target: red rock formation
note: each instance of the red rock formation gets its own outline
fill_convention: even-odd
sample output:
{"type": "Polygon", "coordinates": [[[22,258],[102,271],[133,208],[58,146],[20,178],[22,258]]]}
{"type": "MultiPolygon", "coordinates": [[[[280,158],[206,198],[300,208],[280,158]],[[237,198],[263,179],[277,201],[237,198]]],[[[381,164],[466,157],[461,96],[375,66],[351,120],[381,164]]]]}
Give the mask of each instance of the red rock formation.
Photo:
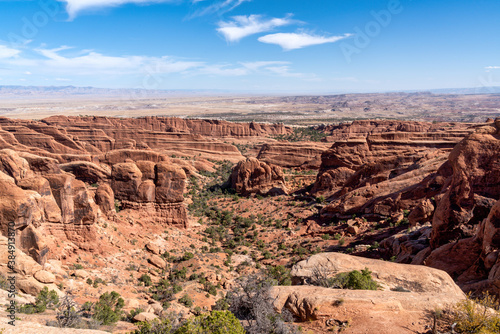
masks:
{"type": "Polygon", "coordinates": [[[500,199],[500,155],[500,136],[494,127],[488,126],[475,133],[470,135],[457,145],[450,154],[449,159],[453,172],[450,185],[437,207],[433,220],[433,230],[431,245],[435,248],[447,242],[472,235],[473,226],[485,218],[491,207],[491,202],[480,200],[479,196],[495,200],[500,199]],[[481,202],[486,203],[481,206],[481,202]],[[481,208],[486,206],[486,210],[481,208]]]}
{"type": "Polygon", "coordinates": [[[245,195],[255,194],[264,195],[270,195],[287,193],[284,176],[280,167],[266,164],[255,158],[247,158],[246,160],[238,163],[233,170],[230,178],[231,186],[239,193],[245,195]]]}
{"type": "Polygon", "coordinates": [[[106,183],[101,183],[98,187],[96,191],[95,198],[96,204],[100,207],[101,211],[107,215],[108,217],[112,217],[116,215],[116,213],[114,193],[110,185],[106,183]]]}
{"type": "MultiPolygon", "coordinates": [[[[323,217],[350,215],[360,212],[377,214],[388,217],[392,213],[403,209],[412,210],[440,192],[448,176],[449,168],[441,167],[446,160],[449,153],[466,131],[462,125],[437,134],[435,125],[423,122],[417,123],[393,121],[359,121],[351,124],[338,126],[332,130],[338,140],[326,151],[322,154],[322,164],[316,181],[312,189],[313,194],[329,197],[330,204],[322,210],[323,217]]],[[[424,214],[424,218],[418,216],[416,211],[412,216],[413,221],[424,222],[432,216],[433,210],[424,214]]]]}
{"type": "Polygon", "coordinates": [[[286,168],[296,167],[296,168],[319,169],[321,162],[321,154],[331,146],[326,143],[307,142],[305,143],[292,143],[278,142],[276,143],[270,143],[262,145],[260,152],[258,154],[257,159],[267,163],[286,168]]]}

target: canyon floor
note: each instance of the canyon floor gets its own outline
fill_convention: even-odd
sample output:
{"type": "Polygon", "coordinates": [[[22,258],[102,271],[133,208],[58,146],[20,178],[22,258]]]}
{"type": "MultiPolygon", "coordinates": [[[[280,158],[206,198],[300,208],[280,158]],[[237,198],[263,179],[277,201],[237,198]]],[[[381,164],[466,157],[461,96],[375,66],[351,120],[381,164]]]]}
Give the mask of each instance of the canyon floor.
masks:
{"type": "MultiPolygon", "coordinates": [[[[417,93],[395,93],[305,97],[229,97],[153,99],[133,104],[117,100],[71,101],[40,99],[26,102],[13,99],[2,101],[0,124],[0,248],[0,275],[8,277],[8,225],[14,221],[16,240],[16,283],[21,304],[35,303],[34,298],[46,287],[62,297],[69,292],[79,308],[87,302],[96,303],[104,293],[115,291],[124,299],[122,318],[111,326],[85,321],[96,332],[128,333],[138,328],[138,320],[149,320],[171,313],[184,320],[222,308],[243,278],[255,276],[274,282],[269,291],[275,311],[290,313],[292,323],[304,333],[431,333],[437,309],[451,317],[452,307],[465,300],[465,293],[499,295],[500,265],[500,115],[497,95],[440,95],[417,93]],[[327,283],[340,274],[367,269],[376,283],[376,290],[333,289],[327,283]]],[[[6,325],[7,313],[2,307],[0,329],[7,333],[50,333],[58,309],[32,314],[17,313],[19,328],[6,325]]],[[[437,325],[442,333],[452,330],[444,320],[437,325]]],[[[0,304],[9,303],[9,297],[0,288],[0,304]]],[[[90,329],[69,329],[68,333],[91,333],[90,329]]]]}

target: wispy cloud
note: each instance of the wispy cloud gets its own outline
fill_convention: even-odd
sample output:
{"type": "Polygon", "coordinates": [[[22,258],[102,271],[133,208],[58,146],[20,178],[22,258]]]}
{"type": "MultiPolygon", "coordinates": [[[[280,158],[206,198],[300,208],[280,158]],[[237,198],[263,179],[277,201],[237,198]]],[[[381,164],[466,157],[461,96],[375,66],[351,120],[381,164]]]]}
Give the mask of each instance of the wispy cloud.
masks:
{"type": "Polygon", "coordinates": [[[15,49],[2,45],[0,45],[0,59],[10,58],[16,56],[20,53],[20,50],[15,49]]]}
{"type": "MultiPolygon", "coordinates": [[[[190,17],[191,18],[207,15],[215,14],[216,13],[220,15],[231,11],[242,4],[242,3],[251,1],[253,0],[214,0],[212,4],[200,9],[196,10],[190,17]]],[[[205,2],[203,0],[194,0],[193,3],[205,2]]]]}
{"type": "Polygon", "coordinates": [[[240,63],[241,65],[249,70],[253,71],[257,71],[263,68],[267,68],[271,66],[275,66],[288,65],[290,64],[290,62],[284,61],[256,61],[254,62],[242,62],[240,63]]]}
{"type": "Polygon", "coordinates": [[[488,66],[484,68],[488,70],[496,69],[500,69],[500,66],[488,66]]]}
{"type": "Polygon", "coordinates": [[[201,16],[213,14],[222,14],[231,11],[243,3],[251,0],[56,0],[66,4],[66,10],[69,16],[70,20],[74,19],[79,13],[86,10],[93,9],[116,7],[126,4],[140,4],[145,5],[159,3],[171,3],[188,2],[194,5],[201,4],[201,7],[199,8],[190,16],[191,18],[201,16]],[[203,5],[208,2],[210,4],[203,5]]]}
{"type": "Polygon", "coordinates": [[[78,14],[80,12],[84,10],[90,9],[112,7],[116,7],[125,4],[129,3],[142,4],[146,4],[166,2],[171,2],[174,0],[57,0],[66,3],[66,10],[70,18],[70,19],[74,19],[78,14]]]}
{"type": "Polygon", "coordinates": [[[129,75],[133,74],[140,75],[147,73],[163,74],[180,73],[205,66],[205,62],[180,59],[172,56],[152,57],[138,55],[112,56],[89,50],[76,50],[66,46],[61,47],[52,49],[45,48],[25,49],[22,53],[10,58],[4,57],[0,57],[0,68],[6,68],[10,70],[21,69],[24,73],[28,73],[48,75],[68,76],[129,75]]]}
{"type": "Polygon", "coordinates": [[[265,61],[222,63],[213,63],[202,61],[188,60],[171,56],[155,57],[136,55],[117,56],[104,54],[91,50],[79,50],[66,46],[55,48],[48,48],[44,47],[24,49],[22,53],[9,52],[12,57],[0,57],[0,67],[8,68],[13,71],[17,70],[26,75],[36,76],[49,74],[54,77],[56,81],[74,80],[79,77],[98,76],[104,77],[109,76],[119,77],[152,75],[159,76],[174,74],[178,74],[191,77],[201,75],[224,77],[233,77],[253,75],[288,77],[301,78],[305,80],[311,79],[315,75],[294,72],[290,62],[282,61],[265,61]]]}
{"type": "Polygon", "coordinates": [[[292,14],[290,14],[283,18],[277,18],[265,19],[260,15],[238,16],[232,17],[232,21],[224,22],[226,21],[220,21],[216,30],[223,35],[228,42],[236,42],[245,37],[255,34],[269,31],[277,27],[288,25],[294,22],[291,18],[292,14]]]}
{"type": "Polygon", "coordinates": [[[346,38],[352,36],[352,34],[346,34],[338,36],[333,36],[329,37],[325,36],[313,35],[305,33],[277,33],[275,34],[271,34],[260,37],[258,39],[261,43],[275,44],[280,46],[286,51],[303,48],[308,46],[317,45],[328,43],[333,43],[346,38]]]}

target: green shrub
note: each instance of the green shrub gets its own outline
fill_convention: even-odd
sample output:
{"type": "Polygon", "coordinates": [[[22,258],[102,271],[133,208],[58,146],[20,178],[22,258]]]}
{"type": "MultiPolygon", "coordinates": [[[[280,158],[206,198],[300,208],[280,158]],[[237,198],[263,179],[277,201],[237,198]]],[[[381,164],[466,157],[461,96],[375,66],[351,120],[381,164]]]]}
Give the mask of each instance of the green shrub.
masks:
{"type": "Polygon", "coordinates": [[[232,313],[228,311],[211,311],[210,313],[199,315],[192,319],[179,323],[177,315],[171,314],[160,319],[156,319],[151,322],[145,322],[139,323],[138,328],[133,334],[244,334],[245,330],[240,323],[232,313]]]}
{"type": "Polygon", "coordinates": [[[210,313],[197,316],[193,319],[186,322],[176,331],[176,334],[204,334],[208,333],[213,334],[244,334],[245,332],[244,328],[234,314],[228,311],[211,311],[210,313]]]}
{"type": "Polygon", "coordinates": [[[191,307],[193,305],[193,301],[192,300],[189,296],[190,295],[185,294],[177,301],[187,307],[191,307]]]}
{"type": "Polygon", "coordinates": [[[185,252],[182,258],[181,257],[181,261],[186,261],[191,259],[194,258],[194,254],[190,252],[185,252]]]}
{"type": "Polygon", "coordinates": [[[218,299],[213,307],[213,310],[217,310],[221,311],[228,310],[229,308],[229,303],[226,297],[220,299],[218,299]]]}
{"type": "Polygon", "coordinates": [[[143,283],[144,285],[144,286],[148,287],[152,285],[152,281],[150,276],[148,274],[144,274],[139,278],[139,282],[143,283]]]}
{"type": "Polygon", "coordinates": [[[138,329],[133,332],[135,334],[175,334],[178,327],[174,325],[175,323],[173,317],[164,317],[160,319],[155,319],[151,322],[142,322],[138,324],[138,329]]]}
{"type": "Polygon", "coordinates": [[[7,290],[9,285],[6,278],[1,274],[0,275],[0,289],[7,290]]]}
{"type": "Polygon", "coordinates": [[[103,325],[108,325],[117,322],[121,317],[122,312],[121,310],[124,305],[124,301],[117,292],[113,291],[110,293],[106,292],[99,297],[99,301],[94,305],[94,313],[91,317],[96,320],[101,321],[103,325]]]}
{"type": "Polygon", "coordinates": [[[330,287],[345,289],[360,290],[377,290],[378,284],[371,278],[371,272],[367,267],[360,272],[356,270],[349,272],[341,273],[337,274],[334,278],[330,279],[330,287]]]}
{"type": "Polygon", "coordinates": [[[274,267],[272,266],[268,266],[267,269],[267,273],[269,277],[277,281],[278,285],[283,285],[287,286],[291,285],[291,277],[290,270],[281,265],[279,265],[274,267]]]}
{"type": "Polygon", "coordinates": [[[499,304],[497,299],[489,294],[485,294],[482,298],[476,299],[472,299],[469,294],[466,299],[460,302],[455,306],[454,311],[453,321],[457,324],[455,329],[460,333],[469,333],[473,334],[477,333],[486,334],[500,333],[500,314],[498,311],[499,304]]]}
{"type": "Polygon", "coordinates": [[[44,287],[37,296],[34,304],[27,304],[23,305],[18,308],[19,312],[28,314],[39,313],[44,312],[47,308],[52,309],[59,303],[59,297],[57,293],[53,290],[49,291],[47,287],[44,287]]]}
{"type": "Polygon", "coordinates": [[[124,315],[122,319],[123,321],[132,322],[134,317],[139,314],[145,311],[141,308],[136,308],[132,310],[128,313],[129,314],[124,315]]]}
{"type": "Polygon", "coordinates": [[[115,199],[115,209],[116,213],[119,213],[121,209],[121,202],[119,200],[115,199]]]}

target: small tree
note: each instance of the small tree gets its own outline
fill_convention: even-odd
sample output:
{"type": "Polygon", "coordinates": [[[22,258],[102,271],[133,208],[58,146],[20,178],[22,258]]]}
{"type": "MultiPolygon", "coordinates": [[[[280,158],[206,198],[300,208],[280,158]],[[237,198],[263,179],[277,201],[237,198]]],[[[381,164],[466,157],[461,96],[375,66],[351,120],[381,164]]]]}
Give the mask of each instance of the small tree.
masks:
{"type": "Polygon", "coordinates": [[[291,323],[293,319],[288,310],[282,310],[281,315],[274,309],[273,300],[270,294],[270,290],[272,286],[270,281],[262,279],[260,276],[252,275],[239,280],[237,285],[227,296],[230,303],[230,310],[238,319],[243,320],[249,325],[244,326],[248,334],[259,334],[263,333],[284,334],[294,334],[299,332],[291,323]]]}
{"type": "Polygon", "coordinates": [[[77,303],[73,299],[71,291],[68,291],[62,299],[58,306],[57,311],[56,318],[58,327],[63,328],[73,328],[77,326],[81,319],[81,314],[83,311],[79,307],[77,303]]]}
{"type": "Polygon", "coordinates": [[[95,319],[102,322],[103,325],[108,325],[117,322],[121,317],[122,309],[124,305],[124,301],[117,292],[113,291],[110,293],[107,292],[101,295],[98,302],[94,306],[94,313],[91,317],[95,319]]]}

